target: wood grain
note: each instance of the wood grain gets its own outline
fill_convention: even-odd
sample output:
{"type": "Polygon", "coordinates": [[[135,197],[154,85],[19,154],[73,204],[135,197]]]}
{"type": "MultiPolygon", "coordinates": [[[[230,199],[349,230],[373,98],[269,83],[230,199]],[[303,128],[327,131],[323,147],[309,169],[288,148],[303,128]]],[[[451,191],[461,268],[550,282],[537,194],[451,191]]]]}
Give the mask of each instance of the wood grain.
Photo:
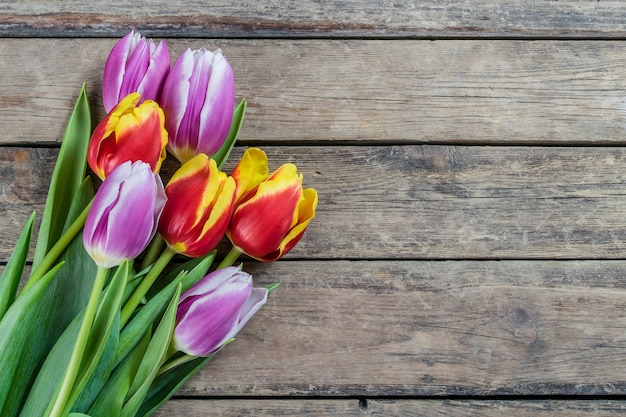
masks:
{"type": "MultiPolygon", "coordinates": [[[[169,40],[173,58],[186,47],[222,48],[234,67],[238,99],[247,98],[249,106],[240,143],[346,143],[547,144],[623,144],[626,125],[624,89],[626,52],[618,42],[429,41],[393,40],[381,41],[365,40],[169,40]]],[[[0,144],[58,144],[81,84],[87,81],[96,123],[104,116],[100,101],[101,72],[114,39],[1,39],[0,44],[0,129],[3,133],[0,144]]]]}
{"type": "Polygon", "coordinates": [[[599,2],[582,0],[562,2],[538,2],[530,0],[473,0],[469,2],[456,0],[443,3],[435,0],[415,2],[384,2],[373,0],[352,0],[337,2],[319,2],[312,0],[297,2],[277,2],[268,0],[236,2],[221,1],[141,1],[132,3],[96,1],[46,2],[29,0],[5,3],[0,11],[0,36],[48,36],[69,37],[118,36],[132,26],[155,35],[183,37],[335,37],[477,38],[509,37],[513,38],[544,37],[598,38],[623,37],[626,33],[626,11],[620,1],[599,2]]]}
{"type": "Polygon", "coordinates": [[[465,417],[487,417],[504,416],[529,417],[568,417],[573,416],[596,417],[621,416],[626,409],[623,402],[602,400],[552,401],[547,400],[525,401],[507,401],[497,400],[487,401],[465,400],[384,400],[350,399],[328,400],[324,399],[302,400],[297,399],[283,400],[266,399],[244,400],[209,399],[205,401],[193,401],[171,400],[153,416],[158,417],[181,417],[194,416],[199,417],[220,416],[224,417],[244,416],[267,417],[280,415],[285,416],[317,417],[378,416],[382,417],[405,416],[423,416],[442,417],[446,416],[465,417]]]}
{"type": "Polygon", "coordinates": [[[626,318],[620,313],[626,306],[626,281],[623,274],[625,261],[446,261],[442,262],[316,261],[280,261],[273,264],[247,263],[244,268],[254,276],[257,285],[281,284],[258,314],[247,325],[243,332],[178,393],[184,396],[401,396],[580,395],[622,395],[626,393],[626,318]]]}
{"type": "MultiPolygon", "coordinates": [[[[496,147],[410,145],[404,146],[266,147],[272,170],[286,162],[295,162],[304,176],[304,186],[317,188],[320,198],[317,215],[300,243],[287,257],[298,259],[559,259],[623,259],[626,249],[626,196],[624,189],[626,166],[626,148],[496,147]]],[[[3,243],[0,254],[6,261],[19,230],[34,209],[41,213],[57,149],[9,148],[0,152],[0,238],[3,243]]],[[[243,151],[237,147],[226,170],[230,170],[243,151]]],[[[171,160],[163,169],[166,179],[176,166],[171,160]]]]}

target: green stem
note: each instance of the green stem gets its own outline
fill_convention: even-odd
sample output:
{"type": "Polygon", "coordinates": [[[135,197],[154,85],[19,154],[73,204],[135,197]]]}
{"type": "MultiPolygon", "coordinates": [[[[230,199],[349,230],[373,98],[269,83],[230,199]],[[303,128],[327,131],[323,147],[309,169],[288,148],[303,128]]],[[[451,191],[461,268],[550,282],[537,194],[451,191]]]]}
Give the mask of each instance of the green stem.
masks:
{"type": "Polygon", "coordinates": [[[175,368],[184,364],[197,358],[197,356],[192,356],[186,354],[182,356],[172,360],[162,365],[158,372],[157,377],[175,368]]]}
{"type": "Polygon", "coordinates": [[[123,328],[128,321],[135,310],[152,285],[176,253],[176,252],[167,246],[161,255],[155,262],[152,267],[135,290],[121,311],[120,322],[120,328],[123,328]]]}
{"type": "Polygon", "coordinates": [[[144,258],[139,270],[142,271],[150,265],[152,265],[157,259],[162,250],[164,240],[160,233],[157,233],[152,241],[148,250],[144,258]]]}
{"type": "Polygon", "coordinates": [[[97,273],[89,300],[85,310],[84,315],[74,347],[68,367],[65,372],[58,394],[55,399],[52,409],[48,415],[50,417],[58,417],[62,416],[67,401],[70,395],[80,366],[82,361],[84,350],[86,346],[97,309],[99,299],[105,284],[108,273],[108,268],[98,267],[97,273]]]}
{"type": "Polygon", "coordinates": [[[28,280],[22,289],[22,293],[31,287],[47,273],[53,265],[53,264],[82,229],[84,225],[90,209],[93,203],[93,198],[83,210],[66,231],[53,246],[44,257],[38,266],[31,274],[28,280]]]}
{"type": "Polygon", "coordinates": [[[243,252],[238,248],[234,246],[233,246],[229,252],[219,265],[218,265],[217,269],[221,269],[230,266],[232,266],[239,257],[243,252]]]}

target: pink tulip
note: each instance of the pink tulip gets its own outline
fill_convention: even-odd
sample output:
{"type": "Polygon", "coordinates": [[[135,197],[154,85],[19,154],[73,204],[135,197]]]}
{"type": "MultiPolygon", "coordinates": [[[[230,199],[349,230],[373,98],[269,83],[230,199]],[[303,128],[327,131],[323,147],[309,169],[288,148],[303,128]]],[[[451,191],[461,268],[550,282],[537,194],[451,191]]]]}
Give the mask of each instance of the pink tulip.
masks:
{"type": "Polygon", "coordinates": [[[182,164],[201,153],[211,156],[221,148],[229,132],[233,117],[235,93],[234,78],[232,68],[220,50],[213,52],[202,49],[192,51],[188,48],[175,62],[165,82],[160,103],[165,113],[167,130],[170,136],[168,149],[182,164]]]}
{"type": "Polygon", "coordinates": [[[86,250],[99,267],[109,268],[119,265],[122,261],[136,258],[147,246],[155,234],[159,220],[166,198],[160,177],[152,172],[149,164],[139,161],[132,163],[128,161],[121,164],[110,173],[98,189],[84,227],[83,243],[86,250]]]}
{"type": "Polygon", "coordinates": [[[157,47],[153,40],[148,40],[137,32],[132,31],[116,43],[112,49],[105,65],[102,84],[103,101],[106,112],[110,112],[121,99],[133,92],[139,92],[143,100],[159,100],[165,78],[169,72],[170,64],[170,57],[168,48],[162,39],[157,47]]]}
{"type": "Polygon", "coordinates": [[[267,288],[252,288],[252,277],[237,267],[228,267],[214,271],[198,282],[181,296],[179,303],[173,339],[175,348],[191,356],[208,356],[216,352],[236,335],[246,323],[266,302],[268,292],[267,288]]]}

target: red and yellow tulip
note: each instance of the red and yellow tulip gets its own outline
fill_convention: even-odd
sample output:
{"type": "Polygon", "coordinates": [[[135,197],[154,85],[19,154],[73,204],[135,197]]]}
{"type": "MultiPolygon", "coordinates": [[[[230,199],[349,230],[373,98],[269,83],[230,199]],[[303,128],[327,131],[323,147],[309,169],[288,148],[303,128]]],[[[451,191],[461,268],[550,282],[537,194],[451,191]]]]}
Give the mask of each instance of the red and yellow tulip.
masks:
{"type": "Polygon", "coordinates": [[[237,202],[227,234],[234,246],[248,255],[262,261],[274,261],[292,249],[302,236],[308,225],[314,217],[318,199],[317,193],[313,188],[302,189],[302,175],[297,173],[297,167],[293,164],[284,164],[270,175],[263,175],[267,170],[267,159],[263,152],[254,148],[246,151],[243,158],[233,172],[233,177],[237,183],[237,202]]]}
{"type": "Polygon", "coordinates": [[[203,154],[199,154],[181,166],[171,179],[165,189],[168,200],[163,211],[159,226],[160,233],[170,248],[176,252],[191,257],[200,257],[206,255],[215,248],[226,232],[233,210],[235,198],[235,183],[234,179],[218,169],[216,162],[203,154]]]}
{"type": "Polygon", "coordinates": [[[90,168],[103,180],[116,167],[125,161],[143,161],[149,164],[153,172],[158,172],[166,154],[168,135],[164,125],[164,113],[155,101],[148,100],[138,105],[141,98],[139,93],[134,92],[128,95],[117,104],[97,126],[90,140],[87,157],[90,168]]]}

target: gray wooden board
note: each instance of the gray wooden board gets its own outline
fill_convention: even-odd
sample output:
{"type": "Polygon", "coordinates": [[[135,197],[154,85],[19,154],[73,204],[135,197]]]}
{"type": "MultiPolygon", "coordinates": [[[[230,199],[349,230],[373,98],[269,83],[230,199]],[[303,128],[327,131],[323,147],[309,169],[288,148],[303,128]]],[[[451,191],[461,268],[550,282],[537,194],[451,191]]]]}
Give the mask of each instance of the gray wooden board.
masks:
{"type": "Polygon", "coordinates": [[[458,261],[432,262],[398,261],[280,261],[273,264],[246,263],[243,267],[254,276],[256,285],[281,284],[241,334],[179,392],[186,396],[385,396],[554,395],[616,395],[626,393],[626,319],[623,313],[626,303],[626,263],[622,261],[458,261]]]}
{"type": "MultiPolygon", "coordinates": [[[[192,39],[169,41],[173,60],[185,48],[221,48],[233,66],[237,87],[237,100],[247,98],[249,108],[240,139],[242,143],[442,143],[475,144],[623,144],[626,125],[624,89],[626,50],[620,42],[542,42],[457,40],[439,41],[379,40],[258,40],[192,39]]],[[[0,116],[1,144],[57,144],[62,136],[74,101],[83,82],[87,82],[96,123],[104,116],[100,100],[101,71],[114,39],[0,39],[0,116]]]]}
{"type": "Polygon", "coordinates": [[[521,0],[490,0],[454,1],[384,2],[373,0],[357,0],[326,2],[310,0],[298,2],[278,2],[267,0],[247,2],[211,1],[141,1],[132,3],[96,1],[46,2],[29,0],[5,3],[0,11],[0,34],[7,36],[53,36],[68,37],[119,36],[131,26],[156,34],[184,37],[395,37],[449,38],[454,37],[486,38],[501,37],[525,38],[529,37],[620,38],[626,34],[626,11],[621,3],[616,1],[591,1],[581,0],[564,2],[521,0]]]}
{"type": "MultiPolygon", "coordinates": [[[[626,197],[623,184],[626,171],[626,148],[604,147],[587,148],[569,147],[407,146],[321,146],[263,147],[269,154],[271,170],[286,162],[295,162],[304,176],[304,186],[317,188],[320,201],[316,217],[299,244],[287,257],[317,259],[547,259],[559,258],[606,259],[623,258],[626,245],[626,197]]],[[[3,243],[0,253],[7,260],[14,240],[32,211],[41,213],[57,149],[7,148],[0,153],[0,236],[3,243]]],[[[173,161],[166,161],[163,175],[167,177],[177,166],[173,161]]],[[[231,168],[243,151],[237,147],[226,170],[231,168]]]]}
{"type": "Polygon", "coordinates": [[[244,399],[209,399],[205,401],[183,400],[172,400],[153,416],[158,417],[180,417],[195,416],[200,417],[219,416],[223,417],[236,416],[253,416],[257,417],[272,416],[330,417],[365,416],[394,417],[392,416],[469,417],[514,416],[519,417],[572,417],[576,416],[597,417],[622,416],[626,410],[624,402],[604,400],[596,401],[553,401],[547,400],[525,401],[428,400],[407,400],[329,399],[291,399],[287,400],[261,399],[248,400],[244,399]]]}

